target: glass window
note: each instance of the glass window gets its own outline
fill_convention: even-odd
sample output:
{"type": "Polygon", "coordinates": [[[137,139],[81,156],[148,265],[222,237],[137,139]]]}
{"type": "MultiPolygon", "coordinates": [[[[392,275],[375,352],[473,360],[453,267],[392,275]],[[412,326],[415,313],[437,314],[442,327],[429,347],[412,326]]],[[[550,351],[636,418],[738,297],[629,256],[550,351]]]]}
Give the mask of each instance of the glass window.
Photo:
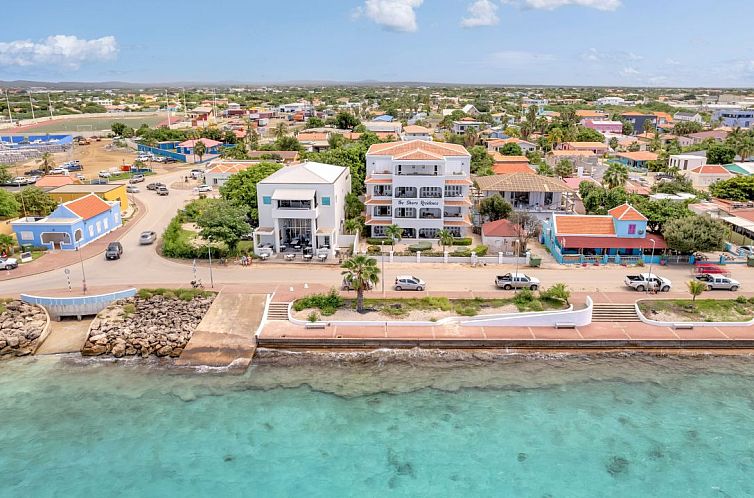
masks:
{"type": "Polygon", "coordinates": [[[321,198],[321,202],[323,206],[329,206],[330,204],[330,198],[329,196],[327,197],[323,197],[321,198]]]}
{"type": "Polygon", "coordinates": [[[272,204],[271,203],[271,196],[263,196],[263,204],[268,205],[272,204]]]}
{"type": "Polygon", "coordinates": [[[636,234],[636,224],[629,224],[628,227],[628,234],[632,234],[630,235],[636,234]]]}

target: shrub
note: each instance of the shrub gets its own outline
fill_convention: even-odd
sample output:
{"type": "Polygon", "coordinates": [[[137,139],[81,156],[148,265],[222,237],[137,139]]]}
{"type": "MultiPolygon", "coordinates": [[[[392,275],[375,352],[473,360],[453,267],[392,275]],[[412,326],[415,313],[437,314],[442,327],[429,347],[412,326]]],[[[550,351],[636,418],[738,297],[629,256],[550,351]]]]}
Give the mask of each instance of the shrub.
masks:
{"type": "Polygon", "coordinates": [[[367,244],[379,246],[384,244],[385,246],[389,246],[393,242],[391,238],[383,238],[371,237],[366,239],[367,244]]]}
{"type": "Polygon", "coordinates": [[[476,307],[469,305],[465,306],[462,306],[455,309],[456,314],[463,316],[473,316],[477,315],[479,310],[476,307]]]}
{"type": "Polygon", "coordinates": [[[534,294],[531,290],[527,289],[520,289],[516,294],[513,299],[514,304],[520,307],[525,306],[535,300],[534,294]]]}
{"type": "Polygon", "coordinates": [[[487,255],[489,249],[488,246],[484,245],[480,245],[473,249],[473,251],[476,255],[481,257],[487,255]]]}
{"type": "Polygon", "coordinates": [[[136,308],[134,304],[132,303],[128,303],[123,306],[123,311],[126,316],[130,316],[134,314],[136,312],[136,308]]]}
{"type": "Polygon", "coordinates": [[[183,290],[185,291],[179,291],[177,295],[180,300],[185,301],[190,301],[194,299],[195,295],[195,294],[189,291],[183,290]]]}
{"type": "Polygon", "coordinates": [[[343,305],[343,300],[336,289],[332,288],[328,294],[319,293],[304,297],[298,300],[294,304],[294,309],[297,311],[301,311],[308,308],[317,308],[321,311],[323,315],[331,315],[335,313],[335,311],[343,305]]]}
{"type": "Polygon", "coordinates": [[[367,248],[367,253],[370,254],[378,254],[381,252],[381,248],[379,246],[373,245],[369,245],[367,248]]]}
{"type": "Polygon", "coordinates": [[[396,317],[404,316],[408,314],[408,310],[404,307],[400,307],[384,306],[380,311],[386,315],[396,317]]]}
{"type": "Polygon", "coordinates": [[[410,245],[408,248],[410,252],[414,253],[420,251],[424,252],[425,251],[430,251],[432,248],[432,243],[430,242],[425,241],[410,245]]]}
{"type": "Polygon", "coordinates": [[[444,311],[449,311],[451,308],[451,304],[448,298],[444,297],[433,297],[429,296],[421,299],[420,302],[423,307],[434,309],[438,309],[444,311]]]}
{"type": "Polygon", "coordinates": [[[450,253],[450,256],[459,257],[470,257],[471,255],[471,251],[468,247],[463,249],[457,249],[450,253]]]}
{"type": "Polygon", "coordinates": [[[312,322],[317,322],[319,319],[319,315],[316,311],[312,311],[308,314],[307,319],[308,321],[314,323],[312,322]]]}
{"type": "Polygon", "coordinates": [[[750,301],[744,296],[739,296],[734,300],[738,303],[743,304],[745,304],[750,301]]]}
{"type": "Polygon", "coordinates": [[[546,299],[550,300],[561,301],[568,304],[570,296],[570,292],[567,287],[564,283],[557,283],[552,285],[552,286],[545,290],[541,290],[539,293],[541,299],[546,299]]]}
{"type": "Polygon", "coordinates": [[[151,298],[153,295],[153,293],[147,289],[140,289],[137,293],[138,297],[139,297],[146,300],[147,299],[151,298]]]}
{"type": "Polygon", "coordinates": [[[324,306],[320,309],[320,310],[323,316],[329,316],[334,315],[337,310],[336,308],[328,305],[324,306]]]}
{"type": "Polygon", "coordinates": [[[453,241],[453,245],[458,246],[470,246],[472,243],[472,239],[468,237],[464,237],[466,238],[454,238],[453,241]]]}
{"type": "Polygon", "coordinates": [[[638,259],[636,265],[638,267],[644,267],[644,263],[643,259],[638,259]]]}

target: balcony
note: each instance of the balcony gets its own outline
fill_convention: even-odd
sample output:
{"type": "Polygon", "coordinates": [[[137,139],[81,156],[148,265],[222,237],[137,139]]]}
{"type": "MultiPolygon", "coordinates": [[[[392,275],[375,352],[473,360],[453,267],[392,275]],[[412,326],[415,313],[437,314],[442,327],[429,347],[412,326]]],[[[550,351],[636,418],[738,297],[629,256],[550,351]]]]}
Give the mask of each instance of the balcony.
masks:
{"type": "Polygon", "coordinates": [[[442,211],[439,209],[422,208],[419,212],[419,219],[440,219],[442,211]]]}
{"type": "Polygon", "coordinates": [[[394,193],[394,198],[410,198],[414,199],[417,198],[417,191],[414,187],[410,189],[403,190],[397,189],[394,193]]]}

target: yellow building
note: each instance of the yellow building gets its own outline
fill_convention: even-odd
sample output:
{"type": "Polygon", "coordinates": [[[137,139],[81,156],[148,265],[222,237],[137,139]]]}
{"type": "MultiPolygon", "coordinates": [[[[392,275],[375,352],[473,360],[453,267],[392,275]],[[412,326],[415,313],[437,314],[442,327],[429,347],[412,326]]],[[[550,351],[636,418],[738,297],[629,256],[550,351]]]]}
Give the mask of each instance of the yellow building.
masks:
{"type": "Polygon", "coordinates": [[[128,208],[128,200],[125,184],[113,183],[114,184],[92,185],[80,185],[76,184],[66,185],[53,189],[47,192],[56,202],[62,203],[80,198],[92,193],[106,201],[119,201],[121,208],[121,212],[125,212],[128,208]]]}

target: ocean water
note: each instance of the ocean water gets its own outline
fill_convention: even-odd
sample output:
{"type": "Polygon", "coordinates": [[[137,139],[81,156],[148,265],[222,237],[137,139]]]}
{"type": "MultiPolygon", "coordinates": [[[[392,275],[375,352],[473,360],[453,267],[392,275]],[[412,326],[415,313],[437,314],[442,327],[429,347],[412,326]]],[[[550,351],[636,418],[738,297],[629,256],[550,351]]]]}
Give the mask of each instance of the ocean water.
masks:
{"type": "Polygon", "coordinates": [[[557,497],[588,496],[737,497],[754,495],[754,358],[581,357],[451,357],[420,361],[409,356],[390,359],[364,355],[331,363],[316,361],[302,366],[289,361],[263,361],[242,376],[181,370],[137,362],[86,362],[69,358],[33,358],[0,362],[0,496],[36,497],[167,496],[360,496],[480,496],[557,497]]]}

